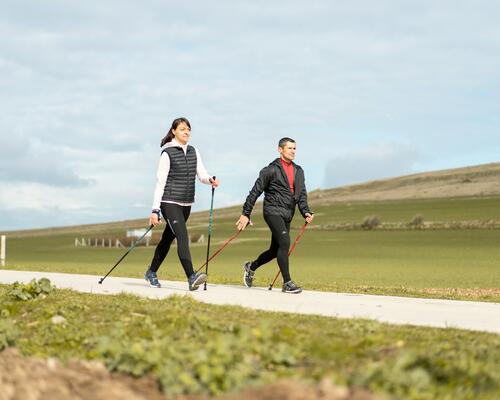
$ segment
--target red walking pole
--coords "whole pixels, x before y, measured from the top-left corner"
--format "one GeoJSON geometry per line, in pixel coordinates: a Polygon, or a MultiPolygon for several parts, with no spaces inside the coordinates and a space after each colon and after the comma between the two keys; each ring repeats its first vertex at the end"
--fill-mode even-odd
{"type": "MultiPolygon", "coordinates": [[[[288,256],[290,256],[294,249],[296,245],[300,239],[304,232],[307,227],[308,223],[306,222],[302,228],[295,241],[289,251],[288,256]]],[[[268,290],[272,290],[273,286],[275,283],[281,272],[280,269],[272,282],[269,287],[268,290]]]]}
{"type": "Polygon", "coordinates": [[[223,244],[214,254],[212,254],[202,266],[195,271],[198,272],[204,267],[207,265],[209,261],[210,261],[218,255],[227,245],[241,233],[241,230],[238,230],[236,233],[227,240],[223,244]]]}

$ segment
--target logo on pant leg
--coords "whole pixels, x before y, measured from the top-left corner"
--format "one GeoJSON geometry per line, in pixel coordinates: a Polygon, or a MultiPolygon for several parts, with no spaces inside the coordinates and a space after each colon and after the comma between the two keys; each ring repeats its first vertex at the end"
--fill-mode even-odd
{"type": "Polygon", "coordinates": [[[287,232],[286,231],[282,231],[282,234],[286,234],[287,232]]]}
{"type": "Polygon", "coordinates": [[[171,223],[173,224],[177,224],[178,222],[179,221],[175,220],[171,223]]]}

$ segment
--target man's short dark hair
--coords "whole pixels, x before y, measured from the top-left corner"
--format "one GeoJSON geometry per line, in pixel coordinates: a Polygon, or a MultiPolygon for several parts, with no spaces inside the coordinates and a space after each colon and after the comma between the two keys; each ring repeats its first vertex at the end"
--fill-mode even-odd
{"type": "Polygon", "coordinates": [[[284,137],[279,140],[279,147],[283,149],[287,142],[295,143],[295,140],[292,139],[288,137],[284,137]]]}

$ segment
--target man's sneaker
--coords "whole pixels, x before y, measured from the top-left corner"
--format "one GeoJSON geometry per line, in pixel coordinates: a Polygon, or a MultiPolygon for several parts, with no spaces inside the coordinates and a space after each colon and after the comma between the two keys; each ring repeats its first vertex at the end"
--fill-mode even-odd
{"type": "Polygon", "coordinates": [[[301,293],[302,289],[296,285],[293,281],[289,281],[283,284],[282,291],[282,292],[286,293],[290,293],[295,294],[301,293]]]}
{"type": "Polygon", "coordinates": [[[188,278],[189,290],[192,291],[197,290],[199,287],[201,285],[207,281],[207,275],[203,273],[195,272],[188,278]]]}
{"type": "Polygon", "coordinates": [[[149,269],[148,269],[145,274],[144,277],[146,281],[148,281],[150,287],[159,288],[161,287],[161,285],[157,277],[157,276],[156,272],[152,271],[149,269]]]}
{"type": "Polygon", "coordinates": [[[255,271],[251,270],[251,268],[252,262],[248,261],[250,262],[246,262],[243,267],[244,271],[244,277],[243,282],[244,280],[244,285],[249,288],[252,287],[254,274],[255,274],[255,271]]]}

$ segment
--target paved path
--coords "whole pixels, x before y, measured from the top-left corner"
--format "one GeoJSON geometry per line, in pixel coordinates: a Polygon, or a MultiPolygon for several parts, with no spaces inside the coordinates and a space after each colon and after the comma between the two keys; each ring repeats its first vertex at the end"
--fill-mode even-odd
{"type": "Polygon", "coordinates": [[[206,291],[201,289],[190,293],[187,289],[187,282],[169,281],[161,281],[162,289],[150,288],[144,280],[119,277],[109,277],[100,285],[98,276],[24,271],[0,270],[0,283],[27,282],[34,278],[48,277],[56,287],[72,289],[82,292],[98,294],[114,294],[124,292],[150,298],[165,298],[173,294],[190,296],[197,300],[213,304],[235,305],[262,310],[287,312],[345,318],[362,318],[395,324],[405,324],[438,327],[447,327],[500,333],[500,303],[492,303],[383,296],[310,291],[305,291],[299,295],[283,294],[279,288],[269,292],[266,288],[247,288],[240,286],[209,284],[206,291]]]}

